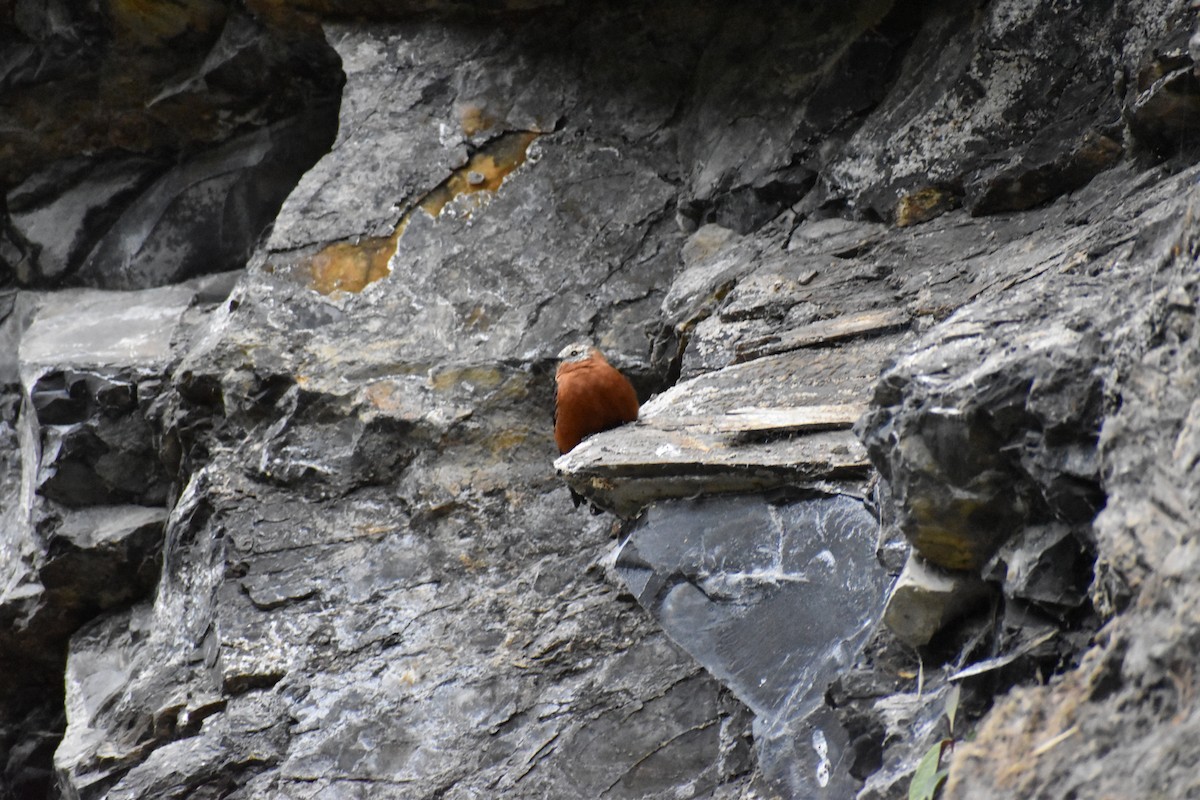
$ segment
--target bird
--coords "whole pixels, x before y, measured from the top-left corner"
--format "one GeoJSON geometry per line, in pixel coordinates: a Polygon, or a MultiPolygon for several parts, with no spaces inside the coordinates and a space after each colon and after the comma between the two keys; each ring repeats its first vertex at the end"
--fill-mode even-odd
{"type": "Polygon", "coordinates": [[[610,365],[601,351],[587,343],[573,343],[557,354],[560,360],[555,377],[556,390],[555,395],[554,437],[561,454],[569,452],[585,438],[595,433],[611,429],[637,419],[639,410],[637,395],[629,380],[619,371],[610,365]]]}
{"type": "MultiPolygon", "coordinates": [[[[637,394],[628,379],[618,370],[610,365],[600,350],[586,342],[578,342],[567,346],[558,354],[559,362],[555,376],[554,438],[561,455],[568,453],[588,436],[637,420],[639,409],[637,394]]],[[[576,508],[582,502],[583,498],[572,489],[571,494],[576,508]]]]}

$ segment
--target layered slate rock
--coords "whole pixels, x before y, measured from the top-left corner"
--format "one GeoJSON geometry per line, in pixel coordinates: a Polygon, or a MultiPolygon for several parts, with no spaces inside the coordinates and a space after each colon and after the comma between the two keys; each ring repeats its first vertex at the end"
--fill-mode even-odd
{"type": "Polygon", "coordinates": [[[24,295],[4,322],[5,334],[20,342],[13,364],[3,366],[19,396],[10,403],[5,425],[14,445],[6,472],[3,533],[0,550],[5,555],[0,615],[6,622],[0,634],[0,656],[7,678],[0,699],[1,734],[13,753],[5,767],[10,785],[31,793],[49,782],[48,761],[61,728],[62,678],[68,639],[82,623],[105,611],[123,608],[148,595],[156,584],[172,478],[160,458],[156,429],[157,405],[172,353],[171,340],[188,329],[188,311],[203,288],[193,285],[126,293],[79,290],[48,296],[24,295]]]}
{"type": "MultiPolygon", "coordinates": [[[[896,346],[875,390],[874,405],[858,428],[886,478],[886,524],[912,534],[913,545],[935,557],[963,553],[948,577],[950,590],[931,604],[922,599],[938,588],[931,582],[897,584],[894,612],[916,620],[910,642],[942,667],[924,666],[924,692],[896,677],[914,665],[881,641],[872,644],[866,661],[836,680],[830,694],[851,740],[854,775],[867,778],[863,797],[886,797],[905,792],[912,768],[930,746],[948,733],[942,708],[952,685],[961,683],[965,706],[984,709],[995,690],[1070,664],[1087,647],[1094,600],[1105,614],[1128,602],[1129,588],[1102,559],[1088,598],[1097,544],[1092,518],[1113,499],[1105,493],[1099,439],[1111,372],[1101,366],[1150,335],[1136,326],[1157,315],[1186,320],[1193,301],[1177,288],[1161,289],[1159,303],[1140,311],[1164,252],[1188,252],[1189,245],[1171,245],[1172,232],[1181,224],[1194,169],[1174,176],[1152,169],[1129,182],[1114,173],[1067,202],[1026,220],[970,221],[961,211],[928,223],[918,238],[901,231],[881,237],[867,257],[887,258],[901,247],[924,256],[886,277],[915,308],[929,301],[929,282],[936,282],[941,310],[958,303],[963,309],[896,346]],[[990,540],[977,539],[986,530],[964,515],[929,512],[941,499],[975,508],[996,507],[980,519],[1001,525],[990,540]],[[1098,306],[1140,333],[1121,344],[1094,325],[1098,306]],[[936,258],[969,241],[982,242],[958,270],[938,271],[936,258]],[[925,538],[921,520],[938,520],[940,536],[925,538]],[[1054,221],[1076,221],[1065,238],[1054,221]],[[988,468],[968,469],[976,458],[988,468]]],[[[717,245],[721,267],[680,279],[698,298],[713,297],[695,334],[733,354],[759,352],[783,342],[809,343],[784,355],[768,355],[687,380],[648,405],[639,424],[595,436],[558,465],[601,504],[628,496],[636,508],[675,491],[670,470],[632,471],[640,442],[670,434],[705,443],[694,455],[717,475],[729,453],[765,445],[720,438],[715,430],[744,394],[761,402],[773,384],[781,387],[774,399],[804,397],[804,383],[785,380],[819,364],[851,361],[858,350],[886,343],[890,336],[827,343],[815,350],[807,338],[812,325],[746,339],[745,314],[722,314],[757,273],[778,274],[790,267],[786,258],[724,238],[717,245]],[[790,368],[751,374],[744,369],[787,357],[790,368]],[[705,287],[723,285],[719,298],[705,287]]],[[[1069,729],[1062,726],[1043,737],[1047,747],[1059,747],[1069,729]]],[[[782,445],[795,454],[816,434],[800,434],[782,445]]],[[[778,309],[780,300],[756,292],[764,309],[778,309]]],[[[822,393],[854,382],[816,381],[822,393]]],[[[654,450],[640,456],[654,464],[654,450]]]]}
{"type": "Polygon", "coordinates": [[[1127,81],[1124,113],[1131,131],[1144,145],[1161,153],[1172,153],[1196,147],[1195,129],[1200,121],[1200,81],[1196,74],[1197,50],[1192,31],[1182,24],[1162,41],[1139,65],[1133,80],[1127,81]]]}
{"type": "MultiPolygon", "coordinates": [[[[947,794],[957,797],[1020,797],[1034,788],[1054,794],[1122,792],[1135,785],[1139,791],[1184,796],[1194,789],[1196,718],[1184,675],[1195,630],[1185,619],[1197,601],[1194,575],[1195,441],[1196,322],[1195,235],[1186,217],[1161,214],[1162,224],[1147,227],[1127,251],[1130,261],[1150,267],[1120,295],[1130,306],[1124,323],[1112,330],[1111,341],[1120,367],[1112,387],[1121,405],[1105,422],[1099,446],[1109,498],[1094,527],[1098,556],[1089,599],[1111,619],[1074,669],[1043,687],[1026,687],[1003,699],[984,722],[977,737],[953,763],[947,794]],[[1023,768],[1000,777],[996,756],[1023,768]]],[[[1195,169],[1181,175],[1170,201],[1179,210],[1196,201],[1195,169]]]]}
{"type": "Polygon", "coordinates": [[[862,412],[870,378],[891,342],[872,342],[844,350],[821,349],[757,360],[678,384],[642,407],[639,422],[589,439],[554,463],[572,487],[598,506],[630,518],[654,500],[703,493],[748,492],[800,486],[819,487],[835,480],[857,485],[866,477],[867,455],[849,428],[862,412]],[[800,417],[795,426],[770,414],[783,408],[800,417]]]}
{"type": "Polygon", "coordinates": [[[153,605],[95,624],[76,639],[71,724],[55,766],[81,796],[182,796],[198,786],[238,786],[247,797],[298,797],[371,788],[376,797],[457,792],[506,795],[647,796],[691,782],[697,794],[737,790],[751,766],[745,709],[591,567],[609,545],[607,521],[576,517],[551,472],[549,358],[561,340],[590,334],[612,349],[633,353],[645,342],[672,262],[663,243],[675,236],[663,153],[650,134],[671,112],[654,94],[629,96],[626,108],[594,130],[555,125],[597,100],[577,97],[582,63],[556,49],[534,70],[513,48],[550,41],[562,31],[528,26],[514,43],[506,33],[417,21],[373,31],[353,25],[329,29],[346,58],[349,98],[369,98],[382,86],[395,93],[397,116],[425,98],[428,115],[406,116],[414,135],[393,135],[393,118],[350,101],[335,149],[298,189],[266,249],[179,366],[163,425],[178,451],[187,482],[168,522],[161,581],[153,605]],[[364,142],[403,175],[373,172],[374,189],[355,191],[364,142]],[[500,171],[493,143],[519,125],[524,158],[500,171]],[[371,282],[333,284],[315,279],[364,264],[371,282]],[[137,665],[100,682],[109,646],[137,665]],[[545,83],[512,107],[506,85],[536,78],[545,83]],[[621,218],[594,225],[617,205],[601,188],[622,192],[621,218]],[[133,618],[145,634],[134,641],[120,635],[133,618]],[[382,274],[369,272],[378,253],[387,252],[382,274]],[[102,744],[105,729],[130,732],[102,744]]]}
{"type": "Polygon", "coordinates": [[[1100,376],[1095,373],[1100,337],[1092,327],[1085,297],[1061,306],[1057,298],[1074,294],[1065,292],[1053,298],[1022,299],[959,312],[936,329],[937,345],[919,341],[880,378],[871,413],[862,422],[864,437],[901,510],[900,525],[918,552],[934,563],[952,569],[979,569],[1016,531],[1033,522],[1088,522],[1103,504],[1095,452],[1101,408],[1100,376]]]}
{"type": "MultiPolygon", "coordinates": [[[[238,263],[282,194],[281,160],[295,178],[328,141],[333,149],[296,188],[232,294],[201,286],[179,314],[158,388],[136,370],[39,364],[27,412],[17,342],[37,304],[28,294],[0,297],[0,347],[4,515],[66,509],[54,531],[6,526],[15,571],[28,576],[54,535],[54,586],[79,587],[102,606],[53,630],[71,638],[66,702],[2,710],[6,789],[43,791],[52,776],[77,797],[570,796],[739,798],[821,778],[864,798],[905,797],[915,763],[947,733],[961,740],[996,701],[975,753],[960,742],[952,791],[1025,795],[1032,779],[1081,794],[1189,781],[1188,696],[1188,452],[1193,241],[1181,234],[1191,196],[1191,20],[1184,0],[1060,8],[1019,0],[953,7],[883,0],[839,5],[597,4],[319,3],[288,7],[338,16],[320,28],[274,3],[178,4],[154,16],[134,2],[39,17],[29,3],[0,34],[6,79],[46,97],[43,162],[15,157],[0,253],[22,281],[37,243],[52,282],[80,279],[84,253],[95,284],[132,287],[238,263]],[[651,400],[643,423],[591,439],[569,462],[595,500],[630,515],[652,501],[703,491],[700,510],[762,508],[761,493],[795,485],[832,494],[864,549],[874,524],[887,574],[901,570],[913,509],[944,487],[909,467],[975,459],[1013,480],[1009,536],[971,578],[991,585],[988,602],[942,622],[917,654],[878,628],[853,663],[799,641],[825,608],[796,612],[786,648],[732,649],[693,640],[668,602],[638,608],[608,567],[623,530],[609,518],[573,513],[550,461],[551,354],[581,335],[598,340],[651,400]],[[76,126],[75,88],[146,65],[96,55],[174,49],[203,79],[103,97],[99,124],[76,126]],[[77,579],[141,548],[166,513],[162,559],[111,591],[77,579]],[[28,429],[78,425],[39,477],[28,429]],[[907,425],[914,436],[946,435],[929,460],[869,432],[907,425]],[[349,75],[335,139],[331,116],[305,116],[342,80],[334,51],[349,75]],[[142,424],[118,425],[132,388],[155,398],[142,424]],[[1095,375],[1062,368],[1080,342],[1101,364],[1095,375]],[[1150,756],[1120,738],[1122,720],[1153,733],[1150,756]],[[924,430],[937,399],[974,412],[924,430]],[[877,397],[865,448],[848,426],[877,397]],[[982,423],[995,434],[974,451],[951,447],[982,423]],[[871,482],[868,453],[897,480],[871,482]],[[227,89],[230,108],[195,114],[227,89]],[[746,667],[787,678],[757,686],[746,667]],[[963,687],[953,731],[945,708],[963,687]]],[[[735,583],[780,541],[819,541],[822,527],[795,509],[740,536],[723,571],[665,524],[655,574],[668,576],[731,640],[779,619],[771,599],[796,600],[803,583],[735,583]]],[[[21,602],[77,601],[19,581],[5,588],[4,635],[29,629],[21,602]]],[[[20,667],[60,681],[63,658],[20,667]]]]}
{"type": "Polygon", "coordinates": [[[1120,124],[1126,75],[1133,73],[1167,32],[1191,29],[1188,13],[1180,4],[1136,2],[1105,7],[1077,3],[1069,8],[1020,3],[967,4],[930,12],[914,41],[890,91],[873,113],[890,124],[860,126],[832,159],[826,176],[828,201],[848,202],[859,213],[907,224],[928,220],[965,202],[976,214],[1029,208],[1075,190],[1116,163],[1124,135],[1120,124]]]}

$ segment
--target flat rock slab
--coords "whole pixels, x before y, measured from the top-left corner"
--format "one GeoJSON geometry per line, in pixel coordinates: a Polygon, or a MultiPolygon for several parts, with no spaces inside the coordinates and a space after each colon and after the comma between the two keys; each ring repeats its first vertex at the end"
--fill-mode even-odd
{"type": "Polygon", "coordinates": [[[183,314],[197,292],[193,287],[183,285],[132,292],[116,292],[96,290],[63,291],[46,298],[21,340],[20,354],[24,372],[40,366],[149,366],[165,364],[170,358],[172,338],[183,314]]]}
{"type": "Polygon", "coordinates": [[[681,430],[661,430],[642,423],[591,438],[554,463],[570,485],[599,507],[628,518],[656,500],[692,496],[701,493],[755,492],[800,485],[820,485],[826,481],[853,481],[866,476],[869,464],[865,451],[850,431],[830,431],[766,442],[746,443],[737,437],[721,432],[712,424],[681,430]]]}
{"type": "Polygon", "coordinates": [[[751,407],[734,409],[715,421],[717,428],[723,432],[747,436],[760,436],[810,432],[821,430],[850,428],[866,411],[868,407],[865,403],[794,407],[790,408],[767,408],[751,407]]]}
{"type": "Polygon", "coordinates": [[[844,496],[820,496],[771,502],[759,496],[674,500],[655,505],[642,517],[616,557],[616,569],[638,599],[660,622],[666,632],[756,713],[755,736],[765,777],[772,785],[794,797],[846,797],[857,788],[843,759],[846,736],[822,702],[827,684],[856,657],[878,618],[890,577],[875,558],[877,521],[861,502],[844,496]]]}
{"type": "Polygon", "coordinates": [[[908,325],[913,317],[903,308],[884,308],[855,313],[816,322],[786,332],[741,343],[736,348],[736,361],[741,362],[768,355],[833,343],[850,339],[894,330],[908,325]]]}
{"type": "Polygon", "coordinates": [[[734,365],[681,383],[644,404],[639,422],[591,437],[554,463],[575,491],[585,495],[597,506],[629,518],[656,499],[691,496],[700,493],[752,492],[799,485],[819,486],[834,481],[858,481],[866,476],[870,464],[864,449],[849,428],[863,411],[880,366],[905,338],[902,333],[849,342],[839,347],[788,352],[734,365]]]}

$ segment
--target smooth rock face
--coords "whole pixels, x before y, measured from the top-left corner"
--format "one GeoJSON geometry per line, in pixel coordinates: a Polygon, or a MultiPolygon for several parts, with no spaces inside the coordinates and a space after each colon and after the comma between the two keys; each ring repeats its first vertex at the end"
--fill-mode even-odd
{"type": "Polygon", "coordinates": [[[1061,4],[1008,0],[960,5],[872,0],[840,4],[588,3],[251,3],[20,3],[0,17],[0,283],[47,288],[80,285],[129,289],[116,294],[0,292],[0,795],[86,798],[525,797],[905,797],[918,759],[947,734],[955,738],[950,797],[1185,795],[1194,783],[1195,507],[1197,332],[1194,12],[1184,0],[1061,4]],[[659,502],[634,528],[572,509],[551,461],[552,354],[583,336],[613,356],[648,401],[643,421],[587,440],[562,466],[569,482],[630,517],[659,502]],[[887,581],[906,559],[906,534],[919,550],[993,586],[994,603],[944,623],[917,653],[876,625],[887,581]],[[758,581],[776,562],[811,579],[823,542],[858,582],[758,581]],[[835,406],[834,429],[728,426],[835,406]],[[784,486],[811,494],[773,505],[762,496],[784,486]],[[871,406],[854,431],[843,410],[871,406]]]}
{"type": "Polygon", "coordinates": [[[616,556],[615,570],[668,634],[755,713],[755,740],[765,785],[788,796],[843,797],[856,786],[845,755],[846,735],[823,701],[825,685],[854,662],[875,625],[890,578],[874,558],[878,524],[859,500],[843,497],[765,501],[758,498],[719,498],[677,501],[655,505],[637,522],[616,556]]]}
{"type": "MultiPolygon", "coordinates": [[[[67,291],[46,297],[40,304],[37,315],[20,337],[20,363],[28,371],[31,367],[98,366],[120,366],[133,367],[162,364],[172,357],[171,339],[173,331],[195,295],[195,288],[179,286],[133,293],[85,291],[67,291]]],[[[43,414],[46,405],[39,405],[35,397],[35,404],[43,414]]]]}

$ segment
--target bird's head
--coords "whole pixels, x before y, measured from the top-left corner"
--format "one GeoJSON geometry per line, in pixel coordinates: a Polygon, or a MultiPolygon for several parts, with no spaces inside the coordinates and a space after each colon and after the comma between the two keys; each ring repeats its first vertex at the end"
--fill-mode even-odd
{"type": "Polygon", "coordinates": [[[603,356],[600,351],[589,343],[585,342],[575,342],[562,349],[558,354],[558,358],[561,363],[570,363],[584,361],[592,358],[597,357],[603,360],[603,356]]]}

